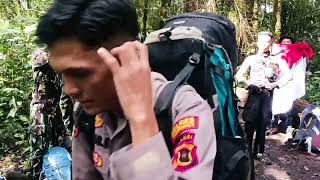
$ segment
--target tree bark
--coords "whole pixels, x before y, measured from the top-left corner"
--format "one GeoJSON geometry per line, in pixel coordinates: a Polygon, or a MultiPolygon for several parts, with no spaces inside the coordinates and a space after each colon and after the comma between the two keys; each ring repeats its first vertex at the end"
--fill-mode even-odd
{"type": "Polygon", "coordinates": [[[253,31],[256,33],[258,31],[259,27],[259,23],[258,19],[261,11],[260,9],[261,5],[261,0],[255,0],[254,3],[253,14],[252,19],[252,23],[253,31]]]}
{"type": "Polygon", "coordinates": [[[185,0],[185,12],[192,12],[196,10],[197,10],[197,1],[191,0],[185,0]]]}
{"type": "Polygon", "coordinates": [[[249,20],[250,18],[251,23],[252,21],[252,20],[254,12],[254,8],[255,0],[247,0],[246,3],[246,15],[249,20]]]}
{"type": "Polygon", "coordinates": [[[281,4],[281,0],[274,0],[273,3],[274,3],[273,6],[273,15],[274,29],[274,33],[275,35],[279,35],[281,31],[281,11],[282,9],[281,4]]]}
{"type": "Polygon", "coordinates": [[[218,13],[218,5],[217,7],[218,3],[217,1],[219,0],[208,0],[206,4],[206,8],[205,8],[207,12],[213,12],[218,13]]]}
{"type": "Polygon", "coordinates": [[[281,31],[281,20],[282,4],[282,0],[277,0],[278,4],[277,7],[277,11],[275,17],[276,18],[275,21],[275,32],[274,30],[275,35],[280,35],[281,31]]]}
{"type": "Polygon", "coordinates": [[[142,35],[142,39],[144,40],[147,34],[147,26],[148,16],[148,12],[149,0],[144,0],[143,16],[143,21],[142,19],[143,23],[142,35]]]}
{"type": "Polygon", "coordinates": [[[183,1],[185,2],[185,12],[192,12],[200,10],[202,10],[206,9],[205,5],[206,5],[208,0],[187,0],[183,1]]]}

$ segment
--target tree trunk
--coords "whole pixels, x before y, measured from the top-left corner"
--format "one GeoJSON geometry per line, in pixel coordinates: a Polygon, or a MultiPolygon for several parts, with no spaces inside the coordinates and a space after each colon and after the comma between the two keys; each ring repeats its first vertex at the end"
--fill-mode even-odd
{"type": "Polygon", "coordinates": [[[259,28],[259,23],[258,19],[261,11],[260,9],[261,5],[261,0],[255,0],[254,3],[253,13],[252,22],[252,24],[253,30],[256,34],[259,28]]]}
{"type": "Polygon", "coordinates": [[[252,19],[254,12],[253,14],[254,4],[255,1],[253,0],[235,0],[235,1],[237,4],[243,17],[247,20],[249,25],[252,27],[252,19]]]}
{"type": "Polygon", "coordinates": [[[278,1],[277,10],[275,17],[276,18],[275,21],[275,32],[274,30],[275,35],[280,35],[281,31],[281,20],[282,4],[282,0],[276,0],[278,1]]]}
{"type": "Polygon", "coordinates": [[[165,20],[169,17],[168,12],[169,12],[168,9],[169,9],[171,4],[171,0],[161,0],[161,5],[159,13],[160,16],[159,20],[158,27],[159,28],[163,26],[164,26],[165,22],[165,20]]]}
{"type": "MultiPolygon", "coordinates": [[[[253,12],[254,8],[255,0],[247,0],[246,3],[246,15],[249,20],[250,18],[250,22],[253,22],[252,21],[252,17],[253,19],[254,10],[253,12]]],[[[253,23],[249,23],[251,24],[253,23]]]]}
{"type": "Polygon", "coordinates": [[[217,1],[219,0],[208,0],[206,4],[206,7],[205,8],[207,12],[213,12],[218,13],[218,2],[217,1]]]}
{"type": "MultiPolygon", "coordinates": [[[[233,15],[233,19],[237,18],[235,23],[237,30],[237,40],[239,48],[239,58],[240,56],[239,62],[241,62],[242,58],[246,57],[251,53],[249,52],[254,51],[255,45],[254,40],[255,42],[255,34],[254,34],[252,26],[250,25],[250,21],[247,17],[247,12],[246,5],[247,1],[243,0],[235,0],[234,3],[235,11],[235,15],[230,14],[228,17],[232,17],[233,15]]],[[[250,10],[253,11],[253,9],[250,10]]]]}
{"type": "Polygon", "coordinates": [[[206,9],[205,5],[207,4],[208,0],[187,0],[183,1],[185,2],[185,12],[192,12],[200,10],[202,10],[206,9]]]}
{"type": "Polygon", "coordinates": [[[247,16],[246,9],[247,9],[246,6],[246,2],[248,1],[244,0],[235,0],[235,1],[239,8],[243,16],[246,17],[247,16]]]}
{"type": "Polygon", "coordinates": [[[274,29],[274,33],[275,35],[279,35],[281,31],[281,11],[282,9],[281,4],[281,0],[274,0],[273,3],[274,3],[273,6],[273,15],[274,29]]]}
{"type": "Polygon", "coordinates": [[[149,0],[144,0],[143,16],[143,24],[142,35],[142,39],[144,40],[147,34],[147,28],[148,14],[148,10],[149,0]]]}

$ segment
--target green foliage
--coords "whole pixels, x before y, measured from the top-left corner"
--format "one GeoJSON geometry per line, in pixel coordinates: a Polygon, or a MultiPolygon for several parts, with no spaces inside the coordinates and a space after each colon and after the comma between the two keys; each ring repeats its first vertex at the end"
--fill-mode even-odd
{"type": "Polygon", "coordinates": [[[3,23],[0,23],[0,95],[1,93],[0,100],[0,142],[4,142],[0,146],[0,153],[4,153],[6,149],[11,149],[18,145],[21,147],[27,148],[27,131],[29,120],[29,106],[31,98],[32,86],[32,74],[29,54],[35,47],[34,43],[33,45],[34,37],[31,35],[35,28],[35,24],[27,25],[21,28],[21,25],[17,26],[5,20],[0,20],[3,23]]]}
{"type": "Polygon", "coordinates": [[[13,19],[18,16],[24,11],[22,10],[21,10],[20,6],[18,2],[19,1],[5,0],[1,0],[0,3],[0,18],[4,18],[4,17],[8,19],[13,19]]]}
{"type": "Polygon", "coordinates": [[[302,1],[300,0],[291,0],[287,1],[283,1],[282,20],[282,33],[285,34],[290,35],[299,41],[306,41],[311,44],[315,51],[315,57],[311,64],[311,71],[314,72],[320,69],[320,58],[319,54],[320,42],[320,2],[309,0],[302,1]]]}
{"type": "MultiPolygon", "coordinates": [[[[180,14],[184,12],[184,5],[183,0],[168,1],[164,0],[147,0],[147,11],[143,11],[145,10],[145,5],[144,0],[135,0],[133,1],[137,7],[138,13],[140,26],[143,31],[143,23],[144,25],[143,18],[144,12],[147,12],[147,22],[146,33],[148,33],[158,29],[162,27],[163,26],[165,21],[172,16],[180,14]]],[[[143,35],[142,33],[140,37],[145,38],[143,35]]]]}
{"type": "Polygon", "coordinates": [[[308,79],[307,86],[306,100],[319,106],[320,106],[320,71],[316,71],[318,72],[314,72],[308,79]]]}
{"type": "Polygon", "coordinates": [[[32,74],[32,69],[30,59],[31,52],[37,48],[36,44],[34,42],[35,38],[33,34],[36,28],[38,17],[45,11],[50,2],[43,0],[24,1],[30,3],[24,7],[18,3],[23,1],[5,0],[0,1],[0,135],[0,154],[6,153],[17,150],[26,152],[30,150],[28,143],[29,110],[33,85],[32,74]]]}

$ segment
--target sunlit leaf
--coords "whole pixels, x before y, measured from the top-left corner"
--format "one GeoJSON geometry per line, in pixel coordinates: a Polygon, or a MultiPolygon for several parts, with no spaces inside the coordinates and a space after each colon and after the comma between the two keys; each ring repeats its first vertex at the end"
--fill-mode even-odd
{"type": "Polygon", "coordinates": [[[20,116],[19,119],[23,122],[29,122],[29,119],[25,116],[20,116]]]}
{"type": "Polygon", "coordinates": [[[7,116],[7,118],[11,117],[15,117],[15,115],[18,109],[16,108],[12,108],[7,116]]]}
{"type": "Polygon", "coordinates": [[[33,25],[26,26],[24,30],[23,31],[28,34],[30,34],[36,30],[37,26],[37,24],[31,24],[33,25]]]}
{"type": "Polygon", "coordinates": [[[4,31],[8,29],[10,24],[9,21],[2,19],[0,19],[0,32],[4,31]]]}
{"type": "Polygon", "coordinates": [[[18,146],[19,145],[21,145],[25,143],[24,141],[18,141],[14,144],[18,146]]]}

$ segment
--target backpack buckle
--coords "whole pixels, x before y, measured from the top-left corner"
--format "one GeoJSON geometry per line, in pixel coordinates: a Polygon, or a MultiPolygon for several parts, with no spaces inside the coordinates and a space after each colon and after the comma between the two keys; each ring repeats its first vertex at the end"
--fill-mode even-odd
{"type": "Polygon", "coordinates": [[[207,48],[212,51],[216,50],[215,49],[214,45],[207,43],[207,48]]]}
{"type": "Polygon", "coordinates": [[[189,63],[194,65],[199,64],[200,60],[200,55],[196,53],[193,53],[189,58],[189,63]]]}
{"type": "Polygon", "coordinates": [[[160,41],[161,42],[171,40],[170,37],[172,34],[172,33],[170,30],[159,34],[158,37],[160,41]]]}

